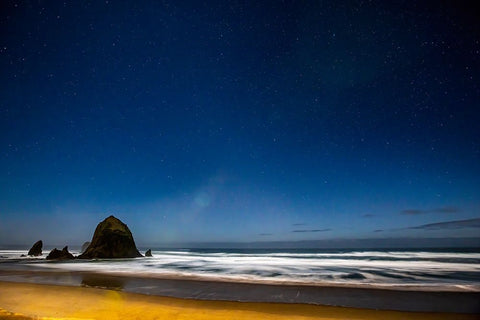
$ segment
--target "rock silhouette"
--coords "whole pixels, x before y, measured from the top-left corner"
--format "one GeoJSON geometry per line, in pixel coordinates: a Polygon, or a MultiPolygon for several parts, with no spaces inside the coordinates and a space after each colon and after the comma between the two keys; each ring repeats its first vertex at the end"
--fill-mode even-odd
{"type": "Polygon", "coordinates": [[[53,249],[46,258],[48,260],[59,260],[74,259],[75,257],[69,252],[68,251],[68,246],[66,246],[61,250],[59,250],[56,248],[53,249]]]}
{"type": "Polygon", "coordinates": [[[31,256],[38,256],[42,255],[42,249],[43,243],[41,239],[34,244],[28,252],[28,255],[31,256]]]}
{"type": "Polygon", "coordinates": [[[152,257],[151,249],[148,249],[145,253],[145,257],[152,257]]]}
{"type": "Polygon", "coordinates": [[[77,257],[80,259],[107,258],[127,258],[140,257],[142,256],[136,247],[133,237],[127,225],[115,217],[111,216],[99,223],[96,229],[91,242],[87,249],[82,254],[77,257]]]}

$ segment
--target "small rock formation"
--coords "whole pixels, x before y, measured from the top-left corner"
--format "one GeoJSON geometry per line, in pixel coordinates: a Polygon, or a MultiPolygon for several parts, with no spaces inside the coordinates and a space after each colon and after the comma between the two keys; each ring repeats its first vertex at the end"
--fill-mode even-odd
{"type": "Polygon", "coordinates": [[[88,241],[84,242],[84,243],[81,248],[81,253],[85,252],[88,247],[90,244],[90,243],[91,242],[88,241]]]}
{"type": "Polygon", "coordinates": [[[53,249],[46,258],[48,260],[59,260],[74,259],[75,257],[69,252],[68,251],[68,246],[65,246],[61,251],[56,248],[53,249]]]}
{"type": "Polygon", "coordinates": [[[41,239],[34,244],[28,252],[28,255],[31,256],[38,256],[42,255],[42,249],[43,243],[41,239]]]}
{"type": "Polygon", "coordinates": [[[145,253],[145,257],[152,257],[151,249],[148,249],[145,253]]]}
{"type": "Polygon", "coordinates": [[[99,223],[95,231],[91,242],[85,252],[78,256],[79,259],[108,258],[127,258],[140,257],[142,256],[136,247],[133,237],[127,225],[115,217],[111,216],[99,223]]]}

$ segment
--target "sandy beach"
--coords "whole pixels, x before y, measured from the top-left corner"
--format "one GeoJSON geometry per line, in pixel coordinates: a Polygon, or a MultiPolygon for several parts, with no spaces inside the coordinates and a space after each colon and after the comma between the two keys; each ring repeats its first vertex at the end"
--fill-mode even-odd
{"type": "Polygon", "coordinates": [[[446,313],[426,313],[414,312],[382,311],[352,308],[332,307],[300,304],[264,303],[252,303],[217,301],[207,301],[161,297],[129,293],[111,290],[80,287],[4,282],[0,282],[0,319],[453,319],[478,319],[478,315],[446,313]]]}

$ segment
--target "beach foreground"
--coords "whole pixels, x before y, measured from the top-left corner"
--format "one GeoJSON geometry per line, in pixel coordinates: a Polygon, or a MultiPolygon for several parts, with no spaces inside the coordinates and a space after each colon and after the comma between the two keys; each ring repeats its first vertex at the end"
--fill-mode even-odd
{"type": "Polygon", "coordinates": [[[0,282],[0,319],[22,319],[37,318],[60,319],[260,319],[411,319],[477,319],[478,315],[443,313],[430,313],[386,311],[298,304],[264,303],[251,303],[216,301],[206,301],[171,298],[129,293],[111,290],[80,287],[4,282],[0,282]]]}

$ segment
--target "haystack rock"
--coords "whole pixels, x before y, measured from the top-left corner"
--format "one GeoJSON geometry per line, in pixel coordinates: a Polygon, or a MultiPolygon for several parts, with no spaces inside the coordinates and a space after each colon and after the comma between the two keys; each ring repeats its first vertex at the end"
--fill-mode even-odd
{"type": "Polygon", "coordinates": [[[34,244],[28,252],[28,255],[31,256],[38,256],[42,255],[42,249],[43,243],[41,239],[34,244]]]}
{"type": "Polygon", "coordinates": [[[99,223],[95,231],[91,242],[87,249],[82,254],[77,257],[81,259],[106,258],[127,258],[140,257],[142,256],[136,247],[133,237],[127,225],[115,217],[111,216],[99,223]]]}
{"type": "Polygon", "coordinates": [[[145,253],[145,257],[152,257],[151,249],[148,249],[145,253]]]}
{"type": "Polygon", "coordinates": [[[48,260],[59,260],[74,259],[75,257],[69,252],[68,251],[68,246],[66,246],[61,250],[59,250],[56,248],[53,249],[46,258],[48,260]]]}
{"type": "Polygon", "coordinates": [[[85,252],[85,251],[88,247],[90,244],[90,243],[91,242],[88,241],[84,242],[81,248],[81,253],[85,252]]]}

